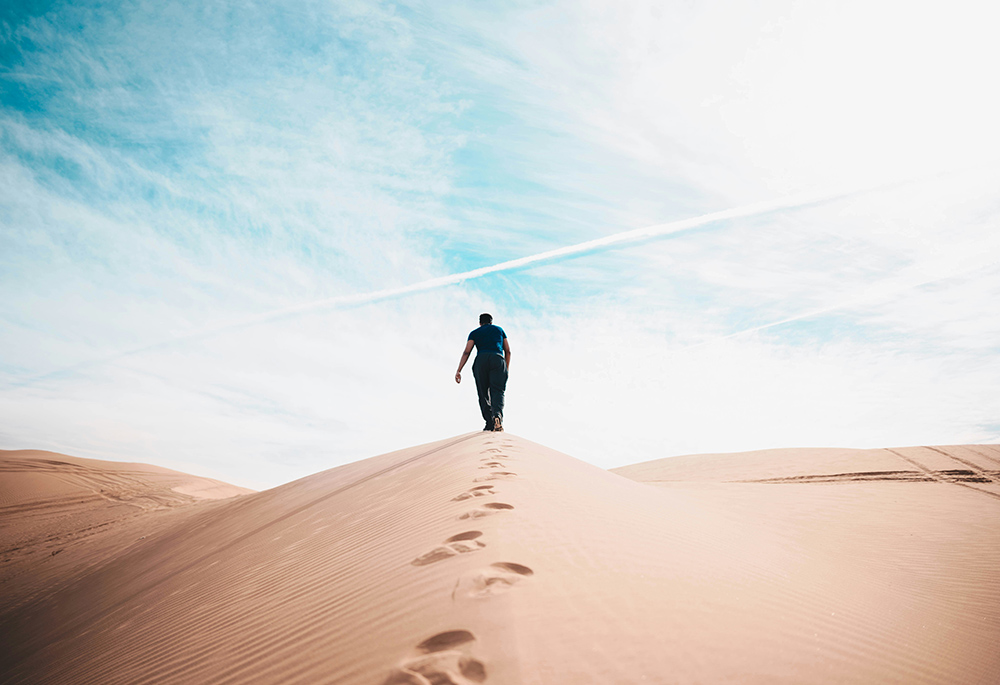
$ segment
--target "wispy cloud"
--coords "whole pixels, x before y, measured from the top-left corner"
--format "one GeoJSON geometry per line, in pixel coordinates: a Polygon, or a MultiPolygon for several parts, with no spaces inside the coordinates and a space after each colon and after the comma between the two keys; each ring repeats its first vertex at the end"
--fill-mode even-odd
{"type": "MultiPolygon", "coordinates": [[[[355,294],[337,296],[298,304],[224,323],[118,353],[101,359],[93,360],[14,383],[12,387],[22,387],[39,381],[86,368],[91,368],[126,357],[243,328],[274,322],[290,317],[320,310],[362,305],[387,300],[454,285],[489,275],[523,269],[537,264],[581,256],[617,246],[659,238],[729,220],[763,215],[853,196],[872,189],[848,189],[796,195],[715,212],[687,219],[635,229],[471,270],[429,279],[408,285],[355,294]]],[[[764,326],[754,327],[754,331],[811,316],[845,306],[853,302],[806,313],[764,326]]]]}

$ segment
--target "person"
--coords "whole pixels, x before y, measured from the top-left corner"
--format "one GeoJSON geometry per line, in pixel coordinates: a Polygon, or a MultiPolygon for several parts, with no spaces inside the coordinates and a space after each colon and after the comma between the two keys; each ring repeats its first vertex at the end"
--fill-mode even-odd
{"type": "Polygon", "coordinates": [[[508,375],[511,353],[507,337],[503,329],[492,324],[493,317],[488,313],[484,313],[479,316],[480,327],[470,332],[455,375],[456,384],[461,382],[461,372],[475,345],[477,354],[472,366],[482,415],[486,423],[483,431],[503,431],[504,396],[508,375]]]}

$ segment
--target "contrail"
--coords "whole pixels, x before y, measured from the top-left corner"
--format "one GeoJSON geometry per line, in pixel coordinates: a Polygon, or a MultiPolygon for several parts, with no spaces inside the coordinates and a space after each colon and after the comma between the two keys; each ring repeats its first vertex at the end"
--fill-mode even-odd
{"type": "Polygon", "coordinates": [[[106,364],[124,358],[185,342],[206,338],[237,329],[261,324],[322,309],[332,309],[378,302],[458,284],[491,274],[521,269],[536,264],[575,257],[613,247],[671,235],[728,220],[764,215],[778,211],[799,208],[846,198],[902,183],[898,181],[868,186],[798,194],[701,215],[696,217],[639,228],[471,270],[426,280],[404,286],[348,295],[336,296],[279,309],[209,327],[147,345],[122,351],[12,383],[11,387],[26,387],[46,379],[106,364]]]}
{"type": "Polygon", "coordinates": [[[762,215],[786,209],[798,208],[853,196],[889,185],[883,183],[879,186],[787,196],[780,199],[761,202],[681,220],[653,225],[498,263],[493,265],[426,280],[405,286],[349,295],[336,296],[275,310],[173,338],[160,345],[217,334],[229,330],[263,323],[273,320],[317,310],[372,303],[441,288],[496,273],[521,269],[535,264],[574,257],[612,247],[665,236],[727,220],[762,215]]]}
{"type": "Polygon", "coordinates": [[[762,331],[771,328],[818,316],[842,309],[849,308],[879,300],[884,300],[910,290],[964,276],[968,276],[1000,265],[1000,260],[995,260],[971,269],[963,269],[935,277],[921,280],[906,281],[893,285],[885,280],[874,285],[889,285],[889,287],[878,291],[874,286],[855,296],[831,304],[778,320],[740,330],[686,346],[682,349],[692,349],[729,339],[762,331]]]}

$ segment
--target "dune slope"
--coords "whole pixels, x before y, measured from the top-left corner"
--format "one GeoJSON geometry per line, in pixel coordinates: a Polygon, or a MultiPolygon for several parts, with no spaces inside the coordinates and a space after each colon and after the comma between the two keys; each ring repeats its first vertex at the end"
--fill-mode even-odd
{"type": "Polygon", "coordinates": [[[616,468],[610,471],[634,480],[653,484],[688,481],[719,482],[804,482],[909,481],[971,483],[973,488],[1000,494],[996,486],[1000,478],[1000,448],[994,445],[966,445],[962,446],[929,446],[876,449],[812,448],[798,449],[776,449],[737,453],[677,456],[616,468]]]}
{"type": "MultiPolygon", "coordinates": [[[[918,471],[928,478],[796,479],[800,477],[859,473],[870,467],[837,457],[804,467],[791,455],[761,457],[753,469],[739,463],[701,480],[693,474],[718,468],[717,459],[689,460],[687,479],[660,477],[654,486],[602,470],[507,433],[473,433],[339,467],[268,491],[188,509],[92,567],[0,615],[7,648],[0,656],[0,670],[9,682],[324,682],[349,684],[506,683],[994,683],[1000,670],[1000,582],[1000,498],[993,491],[997,448],[979,446],[978,480],[965,482],[949,470],[903,450],[899,464],[873,461],[869,472],[918,471]]],[[[653,475],[664,473],[648,464],[629,468],[653,475]]],[[[941,449],[941,465],[958,463],[941,449]]]]}
{"type": "Polygon", "coordinates": [[[96,564],[101,563],[150,530],[168,524],[177,516],[186,516],[194,505],[247,494],[253,491],[217,481],[150,465],[85,459],[41,450],[0,450],[0,617],[13,607],[96,564]]]}

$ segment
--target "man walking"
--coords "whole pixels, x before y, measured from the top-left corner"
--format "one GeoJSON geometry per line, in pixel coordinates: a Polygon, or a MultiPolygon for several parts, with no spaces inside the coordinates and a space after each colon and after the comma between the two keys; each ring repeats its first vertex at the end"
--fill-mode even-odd
{"type": "Polygon", "coordinates": [[[511,353],[507,337],[503,329],[492,324],[492,316],[486,312],[479,317],[480,326],[470,333],[455,376],[456,383],[461,383],[461,372],[471,353],[473,346],[477,348],[477,355],[472,367],[477,389],[481,411],[486,423],[483,431],[503,431],[504,394],[507,380],[511,353]]]}

